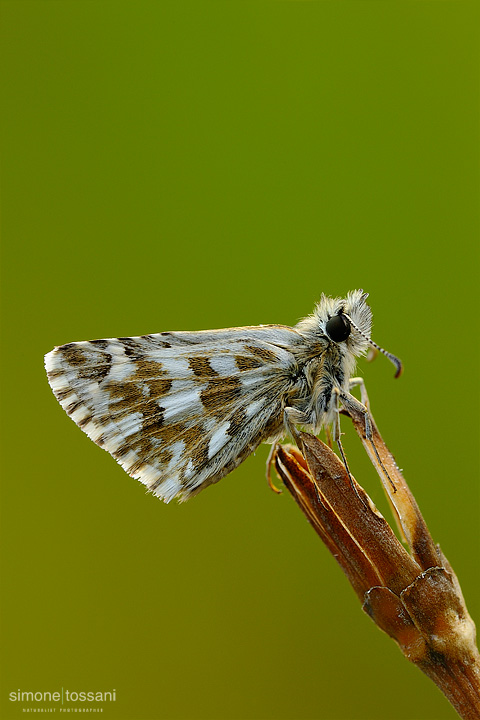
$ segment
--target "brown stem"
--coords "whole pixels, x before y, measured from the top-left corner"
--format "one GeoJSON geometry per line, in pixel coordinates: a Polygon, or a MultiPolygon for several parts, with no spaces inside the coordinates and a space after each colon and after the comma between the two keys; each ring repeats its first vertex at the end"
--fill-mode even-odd
{"type": "Polygon", "coordinates": [[[456,575],[440,549],[433,541],[416,502],[391,454],[372,420],[372,434],[367,438],[365,431],[365,417],[351,416],[356,429],[383,482],[403,534],[410,546],[411,554],[406,551],[364,490],[348,474],[343,464],[330,448],[313,436],[301,432],[297,437],[303,453],[290,446],[277,446],[273,458],[277,472],[307,518],[342,568],[367,612],[377,625],[395,640],[405,656],[434,681],[462,717],[468,720],[480,720],[480,658],[475,642],[475,626],[468,613],[456,575]]]}

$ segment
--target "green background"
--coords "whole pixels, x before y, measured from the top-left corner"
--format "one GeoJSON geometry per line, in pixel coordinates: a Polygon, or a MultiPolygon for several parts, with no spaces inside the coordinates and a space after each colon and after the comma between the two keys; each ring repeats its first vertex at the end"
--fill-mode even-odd
{"type": "MultiPolygon", "coordinates": [[[[312,309],[321,292],[338,296],[357,286],[369,291],[374,318],[374,339],[404,360],[405,376],[394,382],[392,366],[381,356],[371,365],[360,362],[379,427],[403,468],[433,534],[458,573],[471,614],[479,619],[477,434],[478,430],[478,92],[479,4],[471,2],[266,2],[2,1],[3,283],[2,313],[3,575],[2,709],[5,719],[21,717],[21,707],[6,699],[13,690],[116,690],[117,702],[106,707],[102,716],[123,719],[437,719],[457,716],[441,694],[364,615],[351,588],[290,497],[273,495],[264,480],[266,445],[229,477],[187,504],[167,506],[150,496],[69,420],[52,395],[45,378],[42,356],[54,346],[74,340],[261,323],[293,324],[312,309]]],[[[379,482],[351,429],[346,426],[345,446],[353,472],[386,511],[379,482]]]]}

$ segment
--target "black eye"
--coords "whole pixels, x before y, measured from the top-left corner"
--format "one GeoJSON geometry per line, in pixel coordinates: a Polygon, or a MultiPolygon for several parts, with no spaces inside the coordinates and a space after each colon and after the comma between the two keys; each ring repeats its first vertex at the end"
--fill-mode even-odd
{"type": "Polygon", "coordinates": [[[330,338],[335,342],[340,342],[346,340],[351,331],[350,325],[346,318],[342,315],[336,315],[329,319],[326,325],[326,330],[330,338]]]}

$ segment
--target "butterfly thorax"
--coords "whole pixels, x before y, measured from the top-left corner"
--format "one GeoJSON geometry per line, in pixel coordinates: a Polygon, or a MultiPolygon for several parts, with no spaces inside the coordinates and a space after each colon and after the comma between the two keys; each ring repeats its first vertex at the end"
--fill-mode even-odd
{"type": "Polygon", "coordinates": [[[327,324],[332,317],[346,313],[354,320],[364,334],[369,334],[371,329],[371,312],[366,302],[366,295],[359,291],[354,291],[345,298],[330,298],[323,296],[312,314],[299,322],[294,329],[301,339],[292,350],[298,364],[298,380],[288,400],[289,404],[296,412],[292,416],[293,420],[305,426],[309,426],[316,432],[324,425],[333,422],[337,405],[337,396],[335,389],[348,391],[350,379],[354,373],[357,357],[365,353],[368,344],[363,336],[357,332],[350,333],[345,340],[336,342],[331,339],[327,331],[327,324]]]}
{"type": "Polygon", "coordinates": [[[298,369],[295,383],[286,399],[286,405],[297,411],[291,416],[294,421],[316,432],[324,425],[332,422],[334,416],[336,404],[336,396],[334,388],[343,389],[348,389],[349,381],[355,367],[355,358],[346,347],[340,347],[335,343],[327,341],[312,344],[307,341],[304,346],[298,349],[298,369]]]}

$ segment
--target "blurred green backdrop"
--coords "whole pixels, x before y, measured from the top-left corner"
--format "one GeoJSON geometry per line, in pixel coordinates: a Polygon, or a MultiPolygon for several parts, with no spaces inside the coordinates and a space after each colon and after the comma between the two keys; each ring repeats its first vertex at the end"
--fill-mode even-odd
{"type": "MultiPolygon", "coordinates": [[[[311,311],[321,292],[337,295],[359,286],[370,292],[375,339],[404,360],[405,374],[396,382],[389,362],[361,363],[378,425],[402,466],[433,533],[459,574],[471,614],[479,619],[477,434],[478,430],[478,91],[479,5],[473,2],[361,1],[329,2],[37,1],[2,2],[3,156],[3,425],[3,569],[2,716],[20,718],[22,705],[7,700],[11,690],[116,690],[117,702],[104,706],[104,716],[137,720],[376,719],[455,718],[455,714],[438,690],[412,666],[362,612],[343,575],[287,495],[274,496],[264,480],[265,445],[230,477],[184,506],[166,505],[151,497],[67,418],[50,391],[43,371],[43,355],[55,345],[82,339],[274,322],[292,324],[311,311]]],[[[379,483],[356,438],[346,426],[345,443],[354,473],[387,513],[379,483]]]]}

